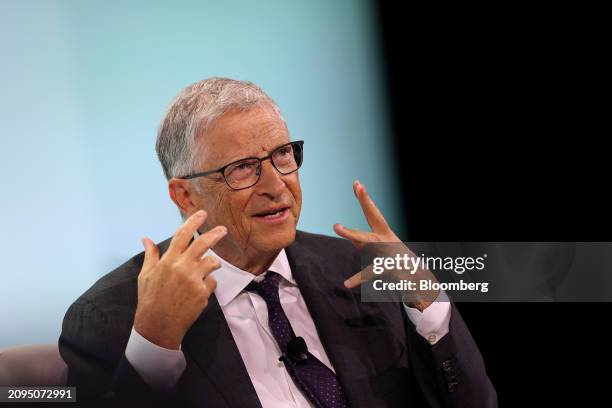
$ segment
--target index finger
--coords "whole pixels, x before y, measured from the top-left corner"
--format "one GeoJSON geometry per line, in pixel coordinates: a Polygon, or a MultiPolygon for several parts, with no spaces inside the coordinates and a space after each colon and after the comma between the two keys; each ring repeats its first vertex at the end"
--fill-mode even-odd
{"type": "Polygon", "coordinates": [[[184,253],[188,257],[195,259],[200,259],[207,250],[211,248],[219,242],[227,233],[227,228],[224,226],[217,226],[211,230],[206,232],[202,234],[196,239],[194,241],[184,253]]]}
{"type": "Polygon", "coordinates": [[[193,214],[179,227],[171,241],[167,253],[172,255],[175,254],[181,254],[187,247],[198,227],[202,225],[207,215],[204,210],[200,210],[193,214]]]}
{"type": "Polygon", "coordinates": [[[373,201],[370,197],[365,188],[365,185],[362,184],[356,179],[353,185],[355,194],[359,202],[366,219],[373,232],[388,232],[389,227],[384,217],[373,201]]]}

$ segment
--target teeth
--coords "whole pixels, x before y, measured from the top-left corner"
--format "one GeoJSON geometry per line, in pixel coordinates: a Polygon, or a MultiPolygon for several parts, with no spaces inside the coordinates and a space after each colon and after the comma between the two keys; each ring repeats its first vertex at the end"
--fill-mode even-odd
{"type": "Polygon", "coordinates": [[[272,218],[278,216],[282,213],[282,210],[281,210],[277,212],[272,214],[265,215],[264,218],[272,218]]]}

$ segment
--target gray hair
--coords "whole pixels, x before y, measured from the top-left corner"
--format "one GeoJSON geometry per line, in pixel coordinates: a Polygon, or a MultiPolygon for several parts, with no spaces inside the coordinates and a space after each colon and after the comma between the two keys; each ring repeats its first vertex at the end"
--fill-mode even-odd
{"type": "Polygon", "coordinates": [[[218,77],[213,77],[195,83],[188,86],[177,95],[170,105],[159,127],[156,144],[156,151],[165,175],[168,180],[173,177],[181,177],[197,171],[200,164],[196,140],[197,136],[202,132],[207,130],[214,122],[230,109],[247,110],[260,103],[268,103],[285,123],[281,113],[275,102],[256,85],[250,82],[218,77]]]}

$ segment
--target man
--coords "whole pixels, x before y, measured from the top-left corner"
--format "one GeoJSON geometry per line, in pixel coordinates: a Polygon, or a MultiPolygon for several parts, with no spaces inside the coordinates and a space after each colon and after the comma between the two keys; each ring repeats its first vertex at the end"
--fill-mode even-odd
{"type": "Polygon", "coordinates": [[[357,249],[366,242],[399,242],[361,183],[355,181],[354,192],[373,231],[366,233],[335,224],[334,229],[345,240],[296,231],[302,201],[298,172],[303,156],[303,142],[291,142],[286,125],[276,104],[253,83],[213,77],[187,87],[174,100],[160,126],[156,149],[169,184],[169,194],[185,221],[173,237],[156,246],[149,238],[142,239],[146,250],[98,281],[72,305],[65,316],[59,349],[69,368],[69,383],[77,386],[80,397],[156,399],[202,407],[484,407],[496,406],[496,394],[486,374],[482,358],[457,310],[448,302],[421,302],[417,304],[360,303],[357,249]]]}

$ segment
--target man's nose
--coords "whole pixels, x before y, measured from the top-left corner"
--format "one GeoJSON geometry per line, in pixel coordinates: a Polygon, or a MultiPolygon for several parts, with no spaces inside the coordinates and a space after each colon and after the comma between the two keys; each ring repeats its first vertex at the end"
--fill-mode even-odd
{"type": "Polygon", "coordinates": [[[256,185],[257,192],[260,194],[265,194],[269,195],[273,197],[280,195],[283,191],[285,187],[285,184],[280,173],[276,170],[270,161],[264,161],[261,165],[261,173],[259,181],[256,185]]]}

